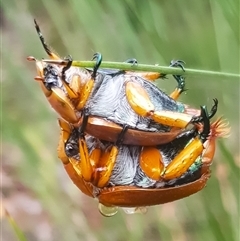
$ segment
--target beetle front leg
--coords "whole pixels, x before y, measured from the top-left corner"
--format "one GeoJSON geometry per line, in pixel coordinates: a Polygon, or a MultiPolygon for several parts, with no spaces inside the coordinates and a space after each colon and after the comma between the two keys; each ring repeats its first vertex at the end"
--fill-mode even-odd
{"type": "Polygon", "coordinates": [[[79,165],[79,169],[85,181],[90,182],[97,187],[101,188],[106,186],[109,180],[117,158],[118,152],[118,146],[121,141],[122,143],[123,136],[126,132],[126,128],[123,129],[118,138],[116,144],[106,150],[103,151],[97,148],[95,148],[89,156],[88,148],[85,139],[84,135],[84,131],[88,121],[88,117],[84,115],[83,117],[83,121],[79,135],[79,150],[81,161],[76,165],[79,165]]]}
{"type": "Polygon", "coordinates": [[[109,181],[115,164],[119,150],[118,146],[120,146],[121,145],[125,134],[128,128],[128,126],[124,126],[120,134],[119,135],[117,140],[115,144],[111,147],[106,150],[105,151],[101,157],[97,165],[97,167],[94,174],[95,178],[94,183],[96,186],[101,188],[106,186],[107,185],[109,181]]]}
{"type": "Polygon", "coordinates": [[[79,110],[83,109],[89,97],[94,86],[95,79],[97,74],[97,71],[101,64],[102,60],[102,55],[98,53],[95,53],[93,57],[93,60],[96,60],[96,63],[93,69],[92,76],[91,74],[91,79],[86,82],[82,89],[80,94],[79,103],[77,105],[77,110],[79,110]]]}

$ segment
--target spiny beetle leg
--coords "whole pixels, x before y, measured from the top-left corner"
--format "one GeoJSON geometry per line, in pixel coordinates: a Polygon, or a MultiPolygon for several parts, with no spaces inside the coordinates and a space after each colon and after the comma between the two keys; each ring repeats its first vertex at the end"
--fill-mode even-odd
{"type": "MultiPolygon", "coordinates": [[[[210,119],[216,114],[218,107],[218,101],[215,97],[213,100],[214,103],[209,114],[208,113],[208,118],[210,119]]],[[[203,116],[201,115],[199,116],[193,117],[191,121],[189,122],[194,123],[198,123],[203,122],[203,116]]]]}
{"type": "Polygon", "coordinates": [[[168,180],[175,179],[173,178],[178,178],[183,175],[196,160],[203,152],[204,148],[203,144],[207,139],[209,135],[210,131],[210,123],[209,118],[206,107],[205,106],[201,106],[201,115],[203,122],[203,128],[202,132],[198,135],[200,136],[195,138],[184,148],[184,150],[179,153],[166,168],[166,169],[163,175],[163,179],[168,180]]]}

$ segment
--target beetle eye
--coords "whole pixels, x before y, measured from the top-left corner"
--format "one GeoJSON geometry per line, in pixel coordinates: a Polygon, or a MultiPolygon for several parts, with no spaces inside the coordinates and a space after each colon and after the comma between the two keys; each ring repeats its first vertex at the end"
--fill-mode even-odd
{"type": "Polygon", "coordinates": [[[69,158],[70,157],[74,156],[78,154],[78,147],[77,146],[72,144],[73,143],[67,143],[65,149],[66,154],[69,158]]]}

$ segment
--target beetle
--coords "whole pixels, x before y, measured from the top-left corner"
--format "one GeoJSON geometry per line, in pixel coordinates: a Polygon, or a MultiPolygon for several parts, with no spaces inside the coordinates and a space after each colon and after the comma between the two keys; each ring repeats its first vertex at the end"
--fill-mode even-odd
{"type": "MultiPolygon", "coordinates": [[[[104,71],[99,71],[98,69],[101,63],[101,56],[98,54],[93,56],[97,63],[92,71],[75,67],[71,67],[71,60],[69,60],[69,65],[65,67],[45,63],[44,60],[39,61],[32,57],[27,58],[36,61],[38,76],[34,79],[39,80],[44,93],[52,106],[60,115],[63,119],[76,126],[80,126],[83,120],[84,114],[89,117],[89,125],[87,125],[85,131],[91,135],[93,135],[100,139],[115,142],[124,125],[128,125],[128,130],[123,141],[124,144],[140,145],[151,145],[167,143],[172,140],[187,126],[194,121],[194,117],[200,115],[200,110],[191,108],[188,106],[175,101],[178,97],[185,89],[185,82],[183,76],[175,76],[178,82],[178,86],[174,92],[169,96],[156,87],[150,80],[154,80],[162,75],[158,73],[144,73],[126,72],[118,71],[112,74],[108,74],[104,71]]],[[[59,56],[50,50],[44,39],[39,27],[35,20],[35,25],[40,39],[45,50],[51,59],[61,60],[59,56]]],[[[182,66],[182,62],[173,62],[171,66],[182,66]]]]}
{"type": "Polygon", "coordinates": [[[145,206],[155,205],[173,201],[189,196],[201,190],[205,185],[210,176],[210,167],[214,155],[216,138],[226,135],[228,131],[225,123],[219,119],[210,125],[208,116],[205,108],[201,108],[204,121],[199,129],[201,134],[196,127],[186,131],[173,140],[172,142],[154,147],[147,147],[120,145],[118,153],[116,154],[114,164],[111,155],[111,144],[105,141],[99,140],[94,137],[87,135],[86,142],[90,155],[89,162],[83,164],[85,157],[80,148],[80,144],[81,135],[77,129],[60,119],[59,122],[61,129],[58,151],[58,156],[62,161],[69,176],[82,192],[91,197],[97,198],[100,204],[98,209],[105,215],[113,215],[116,211],[116,207],[139,208],[145,206]],[[107,182],[101,182],[102,179],[108,178],[107,182]],[[105,174],[110,170],[110,175],[105,174]]]}

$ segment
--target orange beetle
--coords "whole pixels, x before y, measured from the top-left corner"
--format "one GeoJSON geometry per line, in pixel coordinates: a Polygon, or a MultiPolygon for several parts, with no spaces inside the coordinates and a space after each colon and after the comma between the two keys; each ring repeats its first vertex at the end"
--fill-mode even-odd
{"type": "Polygon", "coordinates": [[[203,124],[199,124],[200,135],[195,127],[188,131],[180,135],[170,143],[153,147],[130,146],[120,145],[118,151],[110,144],[99,140],[94,137],[87,135],[86,138],[87,149],[85,153],[81,151],[81,133],[63,120],[59,120],[61,131],[58,152],[58,156],[62,161],[69,176],[82,192],[89,196],[99,199],[99,211],[108,217],[116,213],[117,207],[134,208],[132,211],[137,210],[142,207],[160,204],[177,200],[186,197],[199,191],[205,186],[210,174],[209,167],[212,161],[215,150],[215,143],[216,137],[224,136],[228,131],[225,124],[220,119],[210,125],[206,110],[202,107],[203,119],[203,124]]]}
{"type": "MultiPolygon", "coordinates": [[[[41,87],[49,102],[59,115],[68,122],[76,126],[81,126],[83,113],[89,115],[89,120],[85,130],[88,134],[107,141],[116,142],[118,136],[121,132],[124,125],[129,127],[123,141],[124,144],[141,145],[154,145],[166,143],[172,140],[193,121],[193,116],[200,116],[200,111],[196,109],[192,109],[187,106],[175,101],[184,89],[184,79],[180,76],[175,76],[178,82],[178,86],[174,92],[169,96],[164,93],[146,79],[151,80],[161,77],[159,73],[140,73],[128,72],[114,76],[110,74],[102,74],[98,69],[102,59],[99,55],[95,55],[97,62],[95,68],[91,71],[70,66],[62,67],[59,65],[48,64],[43,61],[39,61],[32,57],[27,58],[30,60],[35,60],[38,72],[38,76],[35,79],[40,81],[41,87]]],[[[39,27],[35,21],[36,28],[44,48],[51,59],[57,60],[61,60],[59,56],[51,51],[47,45],[40,31],[39,27]]],[[[182,67],[181,62],[173,62],[171,66],[178,65],[182,67]]]]}

